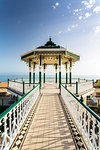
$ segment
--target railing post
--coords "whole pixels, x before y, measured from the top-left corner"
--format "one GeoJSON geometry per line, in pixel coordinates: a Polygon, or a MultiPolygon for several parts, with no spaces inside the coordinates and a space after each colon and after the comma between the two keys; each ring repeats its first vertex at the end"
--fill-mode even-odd
{"type": "Polygon", "coordinates": [[[81,95],[80,102],[83,103],[83,97],[81,95]]]}
{"type": "Polygon", "coordinates": [[[78,94],[78,82],[76,80],[76,94],[78,94]]]}
{"type": "Polygon", "coordinates": [[[93,84],[93,88],[94,86],[94,79],[92,80],[93,84]]]}
{"type": "Polygon", "coordinates": [[[19,101],[19,95],[17,93],[17,101],[19,101]]]}
{"type": "Polygon", "coordinates": [[[78,83],[80,83],[80,78],[78,78],[78,83]]]}
{"type": "Polygon", "coordinates": [[[9,86],[9,78],[8,80],[8,88],[9,86]]]}
{"type": "Polygon", "coordinates": [[[23,80],[23,94],[25,94],[25,84],[23,80]]]}

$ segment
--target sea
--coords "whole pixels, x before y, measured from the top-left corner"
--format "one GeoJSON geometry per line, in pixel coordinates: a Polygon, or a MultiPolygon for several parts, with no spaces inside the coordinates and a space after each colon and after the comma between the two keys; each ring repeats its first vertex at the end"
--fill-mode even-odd
{"type": "MultiPolygon", "coordinates": [[[[7,82],[9,78],[11,80],[15,79],[19,79],[23,78],[24,79],[28,79],[28,75],[26,74],[11,74],[7,73],[9,74],[0,74],[0,82],[7,82]]],[[[89,80],[87,79],[92,80],[94,79],[94,81],[99,80],[100,80],[100,75],[74,75],[71,77],[76,78],[86,79],[89,80]]],[[[55,81],[55,75],[46,75],[46,81],[51,82],[55,81]]],[[[39,76],[35,75],[37,76],[35,77],[37,82],[38,82],[39,76]]],[[[63,75],[62,74],[62,79],[65,80],[65,76],[63,75]]]]}

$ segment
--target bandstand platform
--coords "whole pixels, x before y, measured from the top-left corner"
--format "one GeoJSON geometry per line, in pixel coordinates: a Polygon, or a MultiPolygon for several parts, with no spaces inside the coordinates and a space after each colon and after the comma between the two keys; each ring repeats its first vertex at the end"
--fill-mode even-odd
{"type": "Polygon", "coordinates": [[[94,92],[93,84],[93,80],[77,79],[72,79],[72,67],[74,63],[80,59],[80,56],[60,46],[55,44],[50,38],[48,42],[44,46],[40,46],[35,49],[28,52],[22,55],[21,56],[21,60],[25,61],[29,68],[29,80],[23,79],[8,80],[8,90],[12,92],[17,94],[17,102],[15,103],[4,112],[0,116],[0,150],[100,150],[100,117],[91,110],[86,104],[86,97],[94,92]],[[55,82],[47,82],[46,79],[45,68],[46,70],[47,65],[53,65],[55,69],[55,82]],[[62,63],[65,67],[66,71],[66,77],[65,82],[62,82],[61,73],[61,67],[62,63]],[[39,66],[39,82],[36,82],[35,74],[36,74],[35,70],[37,65],[39,66]],[[58,79],[57,71],[59,67],[59,77],[58,79]],[[33,78],[31,71],[33,66],[33,78]],[[42,77],[42,66],[43,68],[43,80],[42,77]]]}

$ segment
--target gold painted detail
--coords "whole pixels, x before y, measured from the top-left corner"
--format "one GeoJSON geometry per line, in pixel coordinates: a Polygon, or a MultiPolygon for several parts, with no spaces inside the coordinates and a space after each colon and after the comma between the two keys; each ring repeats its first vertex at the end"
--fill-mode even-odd
{"type": "Polygon", "coordinates": [[[59,66],[59,72],[61,72],[61,66],[59,66]]]}
{"type": "Polygon", "coordinates": [[[39,70],[41,73],[42,67],[42,66],[39,66],[39,70]]]}
{"type": "Polygon", "coordinates": [[[72,68],[73,67],[69,67],[70,73],[72,68]]]}
{"type": "Polygon", "coordinates": [[[31,72],[31,67],[29,67],[29,72],[31,72]]]}

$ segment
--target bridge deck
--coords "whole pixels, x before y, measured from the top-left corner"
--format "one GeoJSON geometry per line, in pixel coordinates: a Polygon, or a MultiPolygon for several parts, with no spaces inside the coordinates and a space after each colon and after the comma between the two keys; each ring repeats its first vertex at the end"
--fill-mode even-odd
{"type": "Polygon", "coordinates": [[[53,150],[53,149],[58,150],[74,150],[76,149],[70,132],[67,124],[66,121],[60,101],[58,96],[59,90],[56,85],[49,83],[50,84],[45,84],[45,86],[41,89],[42,95],[38,106],[33,120],[31,124],[30,128],[27,135],[22,147],[22,150],[44,150],[48,149],[53,150]]]}

